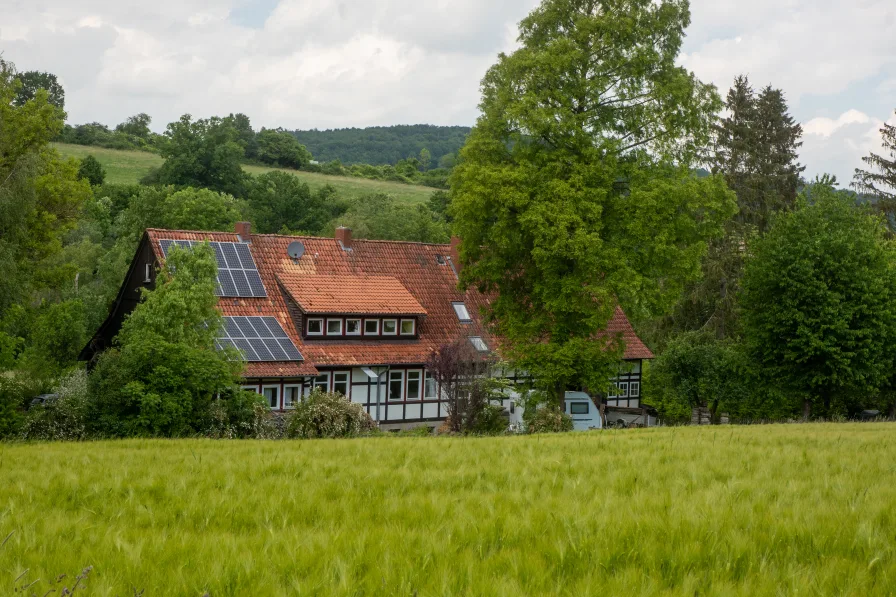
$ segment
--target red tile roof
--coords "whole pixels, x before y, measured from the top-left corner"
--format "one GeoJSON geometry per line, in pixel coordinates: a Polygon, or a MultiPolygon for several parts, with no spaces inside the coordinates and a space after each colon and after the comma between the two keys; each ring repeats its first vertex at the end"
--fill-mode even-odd
{"type": "MultiPolygon", "coordinates": [[[[457,276],[450,260],[443,257],[453,255],[450,245],[386,241],[352,240],[352,251],[345,251],[335,239],[273,235],[251,235],[250,248],[268,294],[267,298],[222,298],[219,304],[224,315],[269,315],[277,318],[306,360],[302,363],[252,363],[246,373],[246,377],[261,376],[281,365],[286,372],[290,366],[312,373],[315,367],[375,365],[423,364],[434,350],[459,338],[480,335],[490,348],[498,348],[498,343],[482,323],[480,313],[489,299],[473,289],[462,292],[457,289],[457,276]],[[291,320],[289,302],[303,305],[303,300],[313,309],[336,309],[328,312],[358,313],[411,314],[426,315],[418,320],[417,339],[335,340],[302,340],[299,330],[302,322],[291,320]],[[452,302],[464,302],[474,321],[461,324],[454,311],[452,302]],[[287,255],[287,246],[300,239],[305,246],[305,255],[296,262],[287,255]],[[335,282],[352,290],[346,296],[333,292],[335,282]]],[[[164,260],[158,241],[162,239],[241,242],[235,233],[151,230],[146,231],[159,262],[164,260]]],[[[626,342],[625,359],[653,358],[652,353],[637,336],[620,308],[608,325],[608,332],[621,334],[626,342]]],[[[270,376],[288,376],[278,372],[270,376]]]]}
{"type": "Polygon", "coordinates": [[[302,275],[296,272],[284,272],[276,276],[288,294],[306,314],[404,315],[425,315],[426,311],[408,290],[395,277],[358,275],[350,276],[322,275],[302,275]]]}

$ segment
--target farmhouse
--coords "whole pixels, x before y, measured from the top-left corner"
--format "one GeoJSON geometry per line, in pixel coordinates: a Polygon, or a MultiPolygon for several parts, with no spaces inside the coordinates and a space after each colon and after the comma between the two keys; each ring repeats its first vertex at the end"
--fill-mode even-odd
{"type": "MultiPolygon", "coordinates": [[[[315,388],[339,392],[361,405],[377,421],[386,426],[441,421],[448,413],[425,366],[429,355],[443,345],[464,338],[479,352],[495,351],[498,344],[480,320],[480,309],[488,299],[474,290],[457,290],[457,242],[437,244],[352,239],[351,229],[338,227],[334,238],[251,234],[250,224],[243,222],[231,233],[147,229],[110,314],[80,355],[87,361],[111,344],[125,317],[139,302],[140,288],[154,288],[157,270],[171,247],[209,241],[217,258],[219,306],[226,325],[217,343],[236,347],[246,355],[248,364],[244,372],[244,387],[262,394],[273,410],[288,410],[315,388]]],[[[616,390],[604,399],[609,407],[640,408],[642,360],[653,356],[636,334],[620,308],[607,327],[609,332],[625,337],[624,372],[616,381],[616,390]]]]}

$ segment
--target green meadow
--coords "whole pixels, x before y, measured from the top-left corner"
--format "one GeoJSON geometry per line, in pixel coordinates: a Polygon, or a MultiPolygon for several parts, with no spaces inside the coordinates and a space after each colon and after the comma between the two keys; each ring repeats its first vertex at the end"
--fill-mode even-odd
{"type": "Polygon", "coordinates": [[[781,426],[672,428],[490,438],[384,437],[352,440],[292,441],[134,440],[104,442],[0,445],[0,542],[0,593],[8,594],[24,583],[38,581],[28,590],[43,596],[51,579],[93,566],[84,595],[233,595],[589,595],[889,595],[896,591],[896,424],[812,424],[781,426]]]}
{"type": "MultiPolygon", "coordinates": [[[[57,143],[50,144],[64,157],[72,157],[80,160],[89,155],[93,155],[103,166],[107,174],[106,182],[121,184],[135,184],[153,168],[161,166],[163,160],[159,155],[148,152],[107,149],[99,147],[57,143]]],[[[385,193],[393,196],[397,201],[413,204],[426,202],[435,189],[419,185],[411,185],[395,182],[380,181],[354,177],[334,176],[288,169],[278,169],[300,178],[313,190],[328,184],[334,187],[342,198],[351,199],[374,193],[385,193]]],[[[251,165],[243,165],[244,170],[255,175],[275,170],[275,168],[251,165]]]]}

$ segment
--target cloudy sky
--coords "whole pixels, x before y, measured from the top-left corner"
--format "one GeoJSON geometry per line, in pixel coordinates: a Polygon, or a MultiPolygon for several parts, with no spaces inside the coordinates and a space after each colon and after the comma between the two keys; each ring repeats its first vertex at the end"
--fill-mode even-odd
{"type": "MultiPolygon", "coordinates": [[[[319,128],[418,123],[471,125],[477,116],[478,82],[499,51],[513,48],[517,23],[538,0],[175,0],[0,0],[0,51],[21,70],[47,70],[58,74],[65,87],[69,122],[99,121],[112,126],[138,111],[151,114],[156,131],[185,112],[199,117],[236,112],[248,113],[256,127],[319,128]]],[[[769,83],[785,90],[793,113],[805,128],[802,156],[809,176],[830,171],[847,184],[862,155],[879,146],[878,128],[896,109],[896,1],[883,0],[692,0],[692,21],[680,62],[725,92],[736,73],[747,73],[757,87],[769,83]]]]}

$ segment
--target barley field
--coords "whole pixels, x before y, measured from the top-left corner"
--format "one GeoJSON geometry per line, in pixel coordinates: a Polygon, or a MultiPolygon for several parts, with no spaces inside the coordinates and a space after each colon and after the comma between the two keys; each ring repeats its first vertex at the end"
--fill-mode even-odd
{"type": "Polygon", "coordinates": [[[809,425],[628,430],[501,438],[434,438],[388,437],[352,440],[292,441],[133,440],[108,442],[0,445],[0,550],[0,593],[13,595],[15,588],[36,581],[26,594],[44,595],[60,573],[70,579],[91,565],[82,595],[175,595],[220,597],[234,595],[886,595],[896,593],[896,424],[813,424],[809,425]]]}
{"type": "MultiPolygon", "coordinates": [[[[407,204],[425,203],[436,189],[424,186],[405,184],[398,182],[381,181],[348,176],[333,176],[317,173],[244,164],[243,169],[251,174],[256,175],[275,170],[279,170],[294,175],[307,184],[312,191],[330,183],[342,199],[354,199],[377,192],[391,195],[399,202],[407,204]]],[[[102,165],[107,173],[106,181],[110,183],[123,184],[135,184],[153,168],[160,167],[164,160],[158,155],[149,152],[109,149],[100,147],[58,143],[51,143],[62,157],[80,159],[92,154],[102,165]]]]}

